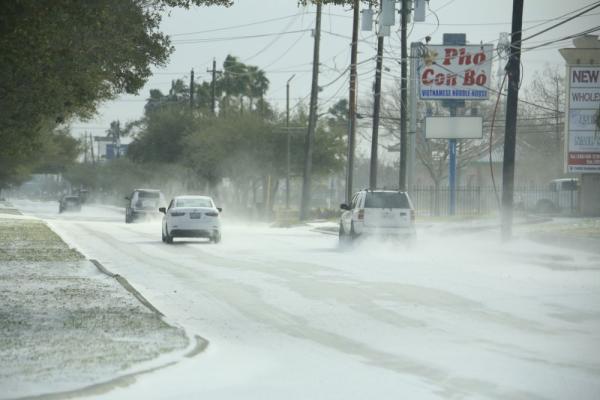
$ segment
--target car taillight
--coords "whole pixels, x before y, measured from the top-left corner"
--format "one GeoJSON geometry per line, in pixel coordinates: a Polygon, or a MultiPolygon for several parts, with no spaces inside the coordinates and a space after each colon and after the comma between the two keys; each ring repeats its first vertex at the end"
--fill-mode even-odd
{"type": "Polygon", "coordinates": [[[414,223],[416,218],[416,215],[415,210],[411,210],[410,213],[410,218],[412,223],[414,223]]]}
{"type": "Polygon", "coordinates": [[[185,214],[185,212],[171,212],[170,215],[174,217],[184,216],[185,214]]]}
{"type": "Polygon", "coordinates": [[[214,217],[218,217],[219,215],[219,213],[217,212],[211,212],[213,211],[205,213],[206,216],[214,217]]]}
{"type": "Polygon", "coordinates": [[[358,219],[360,220],[364,220],[364,209],[360,209],[358,212],[358,219]]]}

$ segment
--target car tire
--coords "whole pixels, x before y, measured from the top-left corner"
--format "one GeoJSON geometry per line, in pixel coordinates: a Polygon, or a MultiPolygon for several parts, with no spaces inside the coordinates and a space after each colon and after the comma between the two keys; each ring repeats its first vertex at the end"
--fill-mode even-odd
{"type": "Polygon", "coordinates": [[[166,233],[164,234],[165,238],[165,243],[170,244],[174,243],[173,242],[173,238],[168,232],[168,227],[166,227],[166,233]]]}
{"type": "Polygon", "coordinates": [[[338,235],[339,245],[342,246],[347,246],[349,241],[349,236],[346,234],[344,229],[342,223],[340,223],[338,235]]]}
{"type": "Polygon", "coordinates": [[[354,228],[354,225],[352,221],[350,230],[349,239],[350,241],[354,241],[358,238],[358,234],[356,232],[354,228]]]}

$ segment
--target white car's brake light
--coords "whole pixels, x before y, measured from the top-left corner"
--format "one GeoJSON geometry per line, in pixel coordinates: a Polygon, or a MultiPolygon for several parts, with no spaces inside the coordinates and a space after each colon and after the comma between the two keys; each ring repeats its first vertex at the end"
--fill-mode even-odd
{"type": "Polygon", "coordinates": [[[174,211],[170,212],[170,215],[174,217],[184,216],[185,214],[185,212],[172,212],[174,211]]]}

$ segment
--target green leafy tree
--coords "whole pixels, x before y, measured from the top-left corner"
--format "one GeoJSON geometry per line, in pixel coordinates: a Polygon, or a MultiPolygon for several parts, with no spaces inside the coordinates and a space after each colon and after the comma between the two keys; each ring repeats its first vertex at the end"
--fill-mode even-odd
{"type": "Polygon", "coordinates": [[[62,173],[71,165],[75,163],[80,153],[81,147],[79,141],[71,136],[69,129],[63,128],[52,132],[49,134],[41,136],[42,142],[42,146],[40,149],[38,161],[34,165],[33,172],[40,173],[62,173]]]}
{"type": "Polygon", "coordinates": [[[31,161],[39,157],[37,141],[38,137],[73,117],[87,118],[92,116],[100,103],[123,93],[137,93],[151,74],[151,65],[164,66],[173,49],[167,36],[159,30],[162,13],[169,7],[188,7],[192,5],[232,5],[232,0],[99,0],[93,1],[49,0],[15,0],[3,3],[0,9],[0,83],[0,168],[0,188],[32,166],[31,161]]]}
{"type": "Polygon", "coordinates": [[[188,107],[169,107],[160,109],[147,115],[139,126],[140,131],[129,145],[128,150],[128,157],[137,162],[144,163],[150,162],[169,163],[178,163],[181,159],[184,145],[183,140],[193,126],[193,116],[188,107]]]}

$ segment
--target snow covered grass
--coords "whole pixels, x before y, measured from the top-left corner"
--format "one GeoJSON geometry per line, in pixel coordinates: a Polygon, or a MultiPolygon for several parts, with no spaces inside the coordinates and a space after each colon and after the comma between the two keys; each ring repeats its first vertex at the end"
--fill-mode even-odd
{"type": "Polygon", "coordinates": [[[11,261],[73,261],[82,260],[83,258],[77,251],[70,248],[53,232],[41,221],[33,219],[26,220],[11,218],[0,218],[0,262],[11,261]]]}
{"type": "Polygon", "coordinates": [[[600,239],[600,218],[557,218],[551,223],[532,226],[529,230],[531,232],[548,233],[580,237],[587,237],[600,239]]]}
{"type": "Polygon", "coordinates": [[[59,391],[67,391],[104,381],[128,372],[139,363],[154,359],[164,353],[184,349],[189,343],[183,330],[168,325],[156,314],[147,309],[113,279],[100,273],[76,251],[70,248],[41,221],[0,217],[0,359],[3,365],[0,369],[0,399],[27,396],[59,391]]]}

